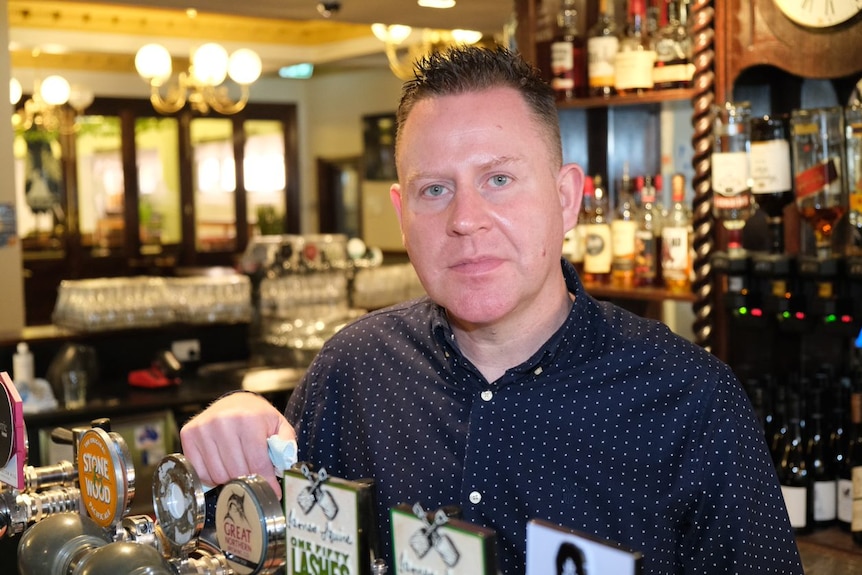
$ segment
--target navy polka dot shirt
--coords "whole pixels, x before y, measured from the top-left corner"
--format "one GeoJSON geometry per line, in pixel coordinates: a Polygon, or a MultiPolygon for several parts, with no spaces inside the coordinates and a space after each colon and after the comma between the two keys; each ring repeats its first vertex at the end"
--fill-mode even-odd
{"type": "Polygon", "coordinates": [[[644,574],[802,574],[799,557],[771,460],[747,397],[729,368],[705,351],[671,332],[666,326],[589,297],[569,263],[563,262],[567,283],[576,300],[566,322],[532,358],[489,383],[460,352],[442,309],[425,298],[371,313],[343,329],[325,345],[290,400],[286,415],[298,432],[300,459],[325,467],[330,474],[349,479],[372,477],[376,480],[380,540],[387,562],[392,565],[389,508],[400,503],[421,503],[426,510],[457,503],[465,520],[496,529],[499,569],[506,575],[525,573],[526,522],[536,517],[613,540],[644,553],[644,574]]]}

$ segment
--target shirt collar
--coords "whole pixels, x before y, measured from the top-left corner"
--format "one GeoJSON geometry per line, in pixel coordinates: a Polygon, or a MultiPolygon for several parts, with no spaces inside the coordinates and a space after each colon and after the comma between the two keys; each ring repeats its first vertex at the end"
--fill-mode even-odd
{"type": "MultiPolygon", "coordinates": [[[[567,341],[566,345],[570,345],[571,336],[578,330],[581,323],[578,318],[583,316],[591,299],[584,288],[573,265],[563,258],[561,264],[568,292],[574,295],[575,299],[566,321],[542,346],[534,355],[520,365],[511,368],[506,372],[521,375],[538,375],[553,363],[564,341],[567,341]]],[[[437,340],[443,347],[445,352],[452,362],[457,357],[466,360],[455,342],[455,337],[444,308],[435,304],[431,317],[431,328],[437,340]]]]}

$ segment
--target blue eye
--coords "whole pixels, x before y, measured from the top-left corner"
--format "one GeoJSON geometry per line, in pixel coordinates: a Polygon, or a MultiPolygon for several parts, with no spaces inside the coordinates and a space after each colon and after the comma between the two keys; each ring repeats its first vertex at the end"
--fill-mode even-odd
{"type": "Polygon", "coordinates": [[[446,188],[441,185],[432,185],[424,189],[424,195],[434,197],[438,197],[442,195],[446,192],[446,188]]]}
{"type": "Polygon", "coordinates": [[[509,183],[511,179],[510,177],[506,175],[499,174],[491,177],[490,182],[493,186],[503,186],[509,183]]]}

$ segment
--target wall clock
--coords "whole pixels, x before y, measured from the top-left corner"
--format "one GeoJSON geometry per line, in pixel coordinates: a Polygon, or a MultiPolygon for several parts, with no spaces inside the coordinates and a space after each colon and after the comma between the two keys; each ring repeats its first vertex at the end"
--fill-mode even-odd
{"type": "Polygon", "coordinates": [[[772,66],[802,78],[857,78],[862,69],[862,60],[854,56],[862,52],[862,0],[714,0],[716,11],[716,30],[719,58],[717,69],[716,97],[726,99],[731,96],[733,85],[739,75],[746,69],[762,65],[772,66]]]}
{"type": "Polygon", "coordinates": [[[828,28],[839,25],[851,19],[862,11],[862,0],[774,0],[777,7],[784,15],[798,25],[814,28],[828,28]]]}

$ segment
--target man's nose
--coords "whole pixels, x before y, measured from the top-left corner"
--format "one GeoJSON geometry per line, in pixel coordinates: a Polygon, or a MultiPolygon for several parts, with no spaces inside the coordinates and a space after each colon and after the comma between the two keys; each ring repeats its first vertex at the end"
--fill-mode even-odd
{"type": "Polygon", "coordinates": [[[489,227],[491,220],[488,201],[473,185],[459,185],[454,194],[453,199],[449,207],[448,232],[458,235],[467,235],[489,227]]]}

